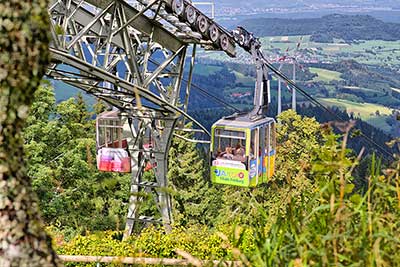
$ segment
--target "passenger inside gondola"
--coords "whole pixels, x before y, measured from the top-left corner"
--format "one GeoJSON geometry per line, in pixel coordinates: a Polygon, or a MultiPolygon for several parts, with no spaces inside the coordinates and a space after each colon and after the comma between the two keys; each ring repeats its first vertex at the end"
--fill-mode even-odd
{"type": "Polygon", "coordinates": [[[240,143],[238,143],[234,148],[229,146],[225,147],[225,149],[222,153],[221,149],[218,149],[217,152],[217,158],[221,159],[225,159],[243,162],[247,161],[246,160],[245,153],[245,149],[242,147],[240,143]]]}
{"type": "Polygon", "coordinates": [[[251,142],[250,150],[250,154],[249,155],[250,159],[255,159],[254,150],[254,144],[255,143],[251,142]]]}
{"type": "Polygon", "coordinates": [[[242,147],[240,143],[237,143],[237,144],[234,151],[234,156],[233,160],[244,162],[246,161],[245,155],[245,151],[243,147],[242,147]]]}
{"type": "Polygon", "coordinates": [[[224,153],[223,158],[231,160],[234,158],[234,152],[232,148],[228,146],[227,146],[225,150],[225,155],[224,153]]]}
{"type": "Polygon", "coordinates": [[[233,149],[229,146],[228,145],[225,149],[225,151],[221,152],[219,151],[217,154],[217,158],[227,159],[232,160],[234,157],[234,153],[233,149]]]}

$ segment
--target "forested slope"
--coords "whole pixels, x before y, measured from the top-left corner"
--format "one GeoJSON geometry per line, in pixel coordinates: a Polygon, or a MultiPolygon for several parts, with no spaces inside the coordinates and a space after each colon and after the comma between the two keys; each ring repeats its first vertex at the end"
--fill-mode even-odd
{"type": "Polygon", "coordinates": [[[254,32],[255,36],[271,36],[294,35],[311,35],[311,41],[326,43],[334,42],[334,38],[341,39],[350,42],[357,40],[387,40],[389,41],[400,40],[400,34],[399,25],[394,23],[386,23],[371,16],[367,15],[350,15],[334,14],[321,17],[322,18],[298,19],[259,18],[245,20],[240,24],[250,31],[254,32]]]}
{"type": "Polygon", "coordinates": [[[337,265],[373,266],[381,264],[395,266],[399,260],[400,213],[399,162],[383,167],[374,156],[356,156],[360,150],[352,151],[346,148],[352,123],[339,124],[341,132],[335,135],[328,125],[322,126],[311,118],[303,118],[291,111],[287,111],[279,117],[278,138],[278,156],[275,175],[268,184],[252,189],[210,184],[206,157],[197,147],[175,138],[170,153],[168,174],[171,184],[169,189],[174,199],[175,224],[171,233],[167,234],[160,228],[149,228],[126,241],[120,241],[122,234],[118,230],[123,229],[129,189],[129,176],[124,175],[100,173],[95,167],[92,113],[88,113],[80,97],[55,105],[53,92],[48,85],[38,90],[25,135],[28,154],[29,172],[33,179],[34,189],[40,199],[40,205],[59,253],[74,255],[101,255],[161,257],[178,257],[175,249],[182,249],[201,259],[238,259],[251,266],[297,266],[318,264],[322,266],[337,265]]]}

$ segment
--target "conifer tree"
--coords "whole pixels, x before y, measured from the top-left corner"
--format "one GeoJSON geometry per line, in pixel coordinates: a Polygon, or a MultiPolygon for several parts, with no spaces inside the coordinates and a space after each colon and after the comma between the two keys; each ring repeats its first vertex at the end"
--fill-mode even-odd
{"type": "Polygon", "coordinates": [[[31,115],[28,118],[28,124],[24,131],[25,147],[27,152],[28,174],[33,180],[33,189],[39,197],[39,204],[46,224],[57,225],[58,229],[63,231],[67,237],[76,233],[95,230],[103,230],[119,228],[126,213],[126,205],[128,198],[129,175],[124,175],[100,172],[96,169],[95,123],[81,94],[55,105],[54,89],[48,84],[44,84],[35,92],[31,115]]]}
{"type": "MultiPolygon", "coordinates": [[[[220,195],[215,187],[213,187],[208,179],[209,175],[204,159],[201,155],[195,144],[175,137],[172,142],[169,154],[169,167],[168,176],[173,188],[174,208],[174,220],[181,224],[193,223],[212,224],[218,213],[220,202],[220,195]]],[[[191,139],[192,133],[182,132],[178,134],[191,139]]]]}

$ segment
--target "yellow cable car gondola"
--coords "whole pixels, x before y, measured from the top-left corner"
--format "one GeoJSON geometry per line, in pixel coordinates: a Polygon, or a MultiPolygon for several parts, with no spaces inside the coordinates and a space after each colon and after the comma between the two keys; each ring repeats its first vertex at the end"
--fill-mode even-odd
{"type": "Polygon", "coordinates": [[[267,117],[253,121],[245,117],[238,117],[236,118],[224,118],[216,122],[212,128],[212,139],[211,154],[212,158],[211,167],[211,179],[213,183],[247,187],[254,187],[262,183],[266,183],[274,173],[276,149],[275,128],[275,119],[267,117]]]}
{"type": "Polygon", "coordinates": [[[265,116],[270,102],[270,81],[271,79],[265,59],[262,54],[260,41],[240,26],[232,33],[239,45],[251,54],[256,65],[257,74],[254,95],[254,107],[252,111],[247,114],[235,114],[231,116],[223,118],[215,123],[212,127],[211,136],[211,168],[210,176],[213,183],[247,187],[254,187],[262,183],[266,183],[274,173],[276,152],[275,123],[275,119],[265,116]]]}

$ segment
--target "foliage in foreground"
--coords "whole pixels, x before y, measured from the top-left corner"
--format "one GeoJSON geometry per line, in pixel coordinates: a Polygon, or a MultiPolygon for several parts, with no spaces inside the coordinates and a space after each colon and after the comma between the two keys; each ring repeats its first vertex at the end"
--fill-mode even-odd
{"type": "Polygon", "coordinates": [[[88,255],[146,256],[151,257],[176,257],[175,249],[182,249],[201,259],[240,259],[254,266],[397,266],[400,259],[397,252],[400,247],[399,232],[400,189],[399,184],[399,168],[387,170],[386,175],[380,175],[379,163],[373,156],[368,181],[369,189],[362,195],[352,191],[351,171],[356,161],[344,157],[343,146],[338,146],[333,135],[329,135],[326,144],[318,154],[310,171],[313,175],[317,184],[316,190],[312,194],[304,193],[310,195],[310,199],[299,204],[296,195],[289,195],[287,208],[275,215],[276,219],[273,224],[269,223],[270,218],[265,210],[259,205],[259,212],[264,214],[263,220],[258,222],[259,227],[242,227],[241,231],[237,228],[228,226],[211,229],[204,226],[176,227],[171,234],[166,234],[160,229],[148,228],[138,236],[134,236],[127,242],[117,241],[111,232],[78,237],[59,247],[59,253],[88,255]],[[237,247],[242,252],[237,254],[237,247]]]}
{"type": "MultiPolygon", "coordinates": [[[[289,205],[285,211],[280,214],[276,223],[267,231],[257,229],[257,251],[252,254],[251,258],[254,265],[279,266],[371,266],[397,266],[400,258],[397,252],[400,247],[400,225],[399,220],[400,210],[399,165],[394,169],[387,170],[385,175],[380,174],[380,165],[373,156],[367,180],[368,187],[365,195],[353,191],[352,171],[358,161],[346,156],[345,142],[347,133],[345,133],[344,140],[340,146],[332,134],[325,135],[326,144],[322,146],[312,164],[310,172],[317,186],[309,201],[303,203],[299,206],[289,205]]],[[[291,203],[295,202],[296,198],[291,197],[291,203]]],[[[265,217],[264,225],[269,218],[265,217]]]]}
{"type": "Polygon", "coordinates": [[[123,233],[108,231],[95,233],[84,236],[78,235],[68,242],[64,242],[62,234],[53,228],[48,228],[55,238],[55,246],[59,254],[72,255],[120,256],[133,257],[177,258],[180,256],[175,252],[179,249],[189,253],[196,258],[207,260],[222,259],[228,260],[234,258],[234,251],[231,249],[237,246],[236,250],[246,252],[254,251],[255,247],[254,235],[251,229],[241,229],[230,226],[219,226],[218,229],[210,230],[210,228],[203,226],[194,225],[186,228],[177,226],[173,228],[172,233],[166,234],[163,229],[150,227],[141,232],[139,236],[133,236],[125,241],[119,241],[123,233]]]}
{"type": "Polygon", "coordinates": [[[56,225],[56,242],[59,254],[167,257],[176,257],[175,249],[180,248],[201,259],[247,259],[252,266],[396,266],[400,259],[397,252],[400,248],[399,217],[400,206],[399,165],[383,172],[378,161],[372,156],[368,171],[358,172],[366,175],[354,179],[353,173],[359,162],[346,147],[350,125],[338,125],[344,130],[341,136],[333,134],[329,127],[321,127],[314,119],[303,118],[291,111],[281,114],[278,130],[278,154],[276,174],[268,184],[252,189],[211,185],[207,179],[201,179],[208,174],[202,158],[194,146],[186,145],[182,140],[175,140],[171,151],[170,174],[175,201],[177,224],[171,234],[164,234],[162,229],[150,228],[126,242],[119,241],[119,232],[93,232],[97,230],[114,229],[124,218],[129,181],[122,176],[97,173],[93,165],[92,150],[93,127],[89,114],[78,99],[64,102],[56,106],[49,88],[43,88],[38,91],[43,100],[33,107],[33,116],[28,121],[29,125],[25,133],[29,155],[29,170],[33,178],[33,185],[41,200],[41,207],[49,224],[56,225]],[[71,238],[70,231],[64,229],[85,233],[71,238]],[[241,231],[235,230],[234,225],[240,225],[241,231]]]}

